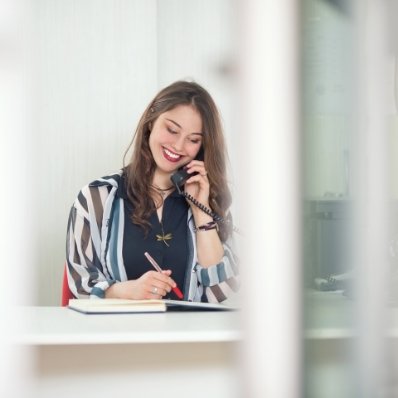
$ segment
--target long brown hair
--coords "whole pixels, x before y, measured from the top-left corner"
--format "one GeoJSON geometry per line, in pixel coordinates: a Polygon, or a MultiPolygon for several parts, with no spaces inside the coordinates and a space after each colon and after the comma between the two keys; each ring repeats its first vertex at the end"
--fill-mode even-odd
{"type": "MultiPolygon", "coordinates": [[[[154,201],[148,199],[157,194],[151,184],[156,166],[149,145],[150,128],[161,114],[181,105],[191,105],[198,111],[201,116],[203,127],[203,137],[202,146],[204,153],[204,160],[210,185],[209,203],[213,211],[224,218],[231,204],[231,194],[228,186],[226,168],[227,152],[219,112],[210,94],[197,83],[184,81],[177,81],[159,92],[146,108],[139,122],[133,139],[126,152],[125,158],[130,147],[134,144],[130,163],[125,167],[127,196],[134,206],[132,218],[133,223],[140,225],[147,231],[150,226],[149,217],[155,209],[154,201]]],[[[225,224],[220,224],[220,237],[224,242],[230,232],[230,228],[225,224]]]]}

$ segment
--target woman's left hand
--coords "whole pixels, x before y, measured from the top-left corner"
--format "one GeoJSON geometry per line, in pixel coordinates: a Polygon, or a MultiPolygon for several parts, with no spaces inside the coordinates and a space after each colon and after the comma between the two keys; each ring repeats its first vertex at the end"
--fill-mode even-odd
{"type": "MultiPolygon", "coordinates": [[[[192,160],[186,167],[189,174],[198,173],[198,174],[192,176],[186,181],[185,185],[184,190],[199,202],[205,206],[209,208],[209,198],[210,186],[209,181],[207,176],[207,172],[203,161],[196,160],[192,160]]],[[[190,205],[193,204],[189,201],[190,205]]]]}

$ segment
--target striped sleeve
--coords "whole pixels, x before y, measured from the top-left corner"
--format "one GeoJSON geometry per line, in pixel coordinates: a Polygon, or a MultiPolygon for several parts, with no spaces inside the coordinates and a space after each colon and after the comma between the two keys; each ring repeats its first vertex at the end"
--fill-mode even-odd
{"type": "Polygon", "coordinates": [[[220,263],[206,268],[202,267],[198,262],[196,265],[196,270],[199,283],[203,285],[207,301],[212,302],[221,302],[232,296],[232,295],[238,291],[239,287],[239,278],[238,259],[234,253],[231,240],[223,244],[224,248],[224,255],[220,263]]]}
{"type": "Polygon", "coordinates": [[[81,191],[75,201],[70,212],[68,223],[66,252],[67,256],[67,265],[69,286],[71,291],[76,298],[104,297],[106,289],[115,282],[106,271],[101,262],[101,234],[104,203],[106,199],[107,186],[86,186],[81,191]]]}

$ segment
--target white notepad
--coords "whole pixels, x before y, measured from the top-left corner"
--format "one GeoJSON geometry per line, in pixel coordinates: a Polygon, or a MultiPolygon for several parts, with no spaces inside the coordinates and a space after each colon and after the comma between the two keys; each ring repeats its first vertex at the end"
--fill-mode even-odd
{"type": "Polygon", "coordinates": [[[69,302],[68,308],[86,314],[101,314],[136,313],[167,312],[165,311],[217,311],[236,310],[237,308],[224,305],[220,303],[208,303],[173,300],[166,299],[162,300],[153,299],[149,300],[106,299],[71,299],[69,302]]]}

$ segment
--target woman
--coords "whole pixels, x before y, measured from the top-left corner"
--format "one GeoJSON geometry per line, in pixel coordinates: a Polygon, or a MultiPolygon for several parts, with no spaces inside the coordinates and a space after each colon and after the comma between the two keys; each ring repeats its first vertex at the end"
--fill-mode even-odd
{"type": "Polygon", "coordinates": [[[223,218],[229,220],[228,209],[231,203],[231,196],[227,184],[225,158],[225,145],[219,115],[214,102],[206,90],[196,83],[179,81],[161,90],[149,105],[141,117],[132,142],[134,148],[130,163],[117,173],[97,180],[82,189],[74,203],[69,216],[67,243],[68,281],[72,292],[76,298],[100,297],[105,298],[147,299],[176,298],[172,289],[177,286],[183,291],[184,300],[218,302],[225,300],[237,289],[237,268],[236,259],[231,247],[232,229],[229,222],[215,223],[212,217],[179,193],[169,177],[183,166],[189,175],[183,189],[192,198],[223,218]],[[145,252],[149,253],[163,269],[161,273],[154,270],[145,256],[145,252]]]}

